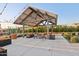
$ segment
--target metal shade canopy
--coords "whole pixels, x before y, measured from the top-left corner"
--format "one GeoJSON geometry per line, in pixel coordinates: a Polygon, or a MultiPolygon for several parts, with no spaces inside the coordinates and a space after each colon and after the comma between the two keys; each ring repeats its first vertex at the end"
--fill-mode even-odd
{"type": "Polygon", "coordinates": [[[57,15],[53,13],[48,12],[43,10],[32,7],[27,7],[29,8],[25,9],[25,11],[18,17],[14,23],[17,24],[25,25],[32,26],[38,26],[41,22],[47,20],[45,21],[50,20],[50,22],[54,25],[58,24],[57,23],[57,15]]]}

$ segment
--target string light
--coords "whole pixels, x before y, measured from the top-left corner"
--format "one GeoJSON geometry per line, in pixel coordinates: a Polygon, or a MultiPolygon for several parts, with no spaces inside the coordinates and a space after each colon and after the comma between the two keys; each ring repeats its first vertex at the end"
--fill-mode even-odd
{"type": "MultiPolygon", "coordinates": [[[[8,3],[7,2],[0,13],[0,15],[2,15],[6,8],[8,3]]],[[[26,4],[23,8],[18,14],[21,14],[26,8],[26,4]]],[[[14,19],[18,16],[17,15],[12,18],[13,19],[14,19]]],[[[11,22],[12,21],[13,22],[11,19],[8,21],[5,22],[11,22]]]]}
{"type": "Polygon", "coordinates": [[[4,7],[0,13],[0,15],[2,15],[6,8],[7,6],[7,2],[4,7]]]}

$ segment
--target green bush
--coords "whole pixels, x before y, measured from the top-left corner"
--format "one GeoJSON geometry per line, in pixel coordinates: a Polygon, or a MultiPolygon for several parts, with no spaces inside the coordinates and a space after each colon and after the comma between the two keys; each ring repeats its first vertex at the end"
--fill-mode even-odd
{"type": "Polygon", "coordinates": [[[79,32],[79,26],[77,26],[76,31],[79,32]]]}
{"type": "Polygon", "coordinates": [[[78,43],[79,41],[78,37],[76,36],[72,36],[70,40],[71,43],[78,43]]]}
{"type": "Polygon", "coordinates": [[[69,41],[70,41],[71,35],[71,33],[67,33],[67,32],[63,34],[64,37],[69,41]]]}
{"type": "Polygon", "coordinates": [[[66,32],[63,34],[64,38],[66,38],[69,42],[74,43],[79,43],[79,37],[74,34],[76,33],[70,33],[66,32]]]}
{"type": "Polygon", "coordinates": [[[72,33],[72,36],[77,35],[74,33],[72,33]]]}

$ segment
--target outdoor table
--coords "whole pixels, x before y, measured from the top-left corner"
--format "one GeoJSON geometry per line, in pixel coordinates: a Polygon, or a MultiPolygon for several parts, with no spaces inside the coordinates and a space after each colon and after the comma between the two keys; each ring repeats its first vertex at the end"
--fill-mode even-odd
{"type": "Polygon", "coordinates": [[[29,34],[28,33],[27,38],[30,38],[34,37],[34,34],[29,34]]]}

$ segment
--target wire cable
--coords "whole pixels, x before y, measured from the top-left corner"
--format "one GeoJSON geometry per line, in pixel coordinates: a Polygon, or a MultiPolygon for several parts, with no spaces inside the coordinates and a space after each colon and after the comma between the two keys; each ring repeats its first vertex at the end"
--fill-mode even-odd
{"type": "Polygon", "coordinates": [[[4,7],[0,13],[0,15],[2,15],[6,8],[7,6],[7,2],[4,7]]]}

